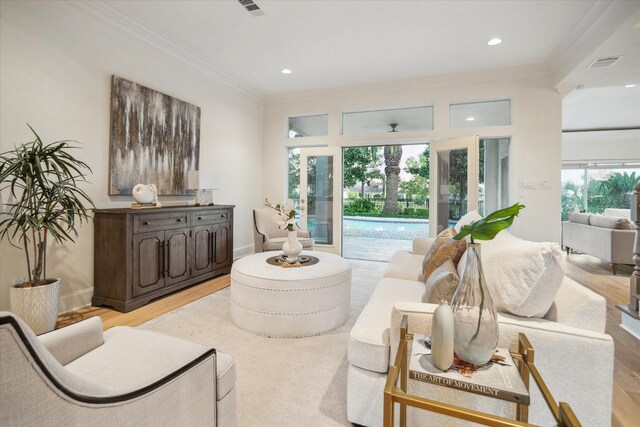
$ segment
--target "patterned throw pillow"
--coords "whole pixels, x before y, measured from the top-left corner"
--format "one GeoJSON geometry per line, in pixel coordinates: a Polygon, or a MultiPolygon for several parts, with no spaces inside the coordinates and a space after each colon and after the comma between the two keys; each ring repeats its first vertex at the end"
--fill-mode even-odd
{"type": "Polygon", "coordinates": [[[459,283],[459,278],[453,261],[448,259],[430,275],[426,283],[424,295],[422,301],[435,304],[439,304],[442,300],[446,300],[450,304],[459,283]]]}
{"type": "Polygon", "coordinates": [[[467,244],[466,239],[456,240],[452,239],[456,234],[454,227],[449,227],[441,232],[437,237],[427,252],[423,261],[422,268],[423,271],[422,280],[426,282],[434,271],[448,260],[452,261],[454,265],[457,265],[460,259],[466,250],[467,244]]]}

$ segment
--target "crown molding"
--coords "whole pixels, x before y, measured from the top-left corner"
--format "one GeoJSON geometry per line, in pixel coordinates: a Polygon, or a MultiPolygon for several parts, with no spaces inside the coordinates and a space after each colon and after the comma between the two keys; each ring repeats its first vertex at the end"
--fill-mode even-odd
{"type": "MultiPolygon", "coordinates": [[[[584,59],[581,55],[582,50],[587,49],[594,50],[588,45],[594,43],[593,37],[597,36],[599,32],[607,30],[607,26],[627,16],[626,11],[633,8],[633,2],[626,2],[622,0],[599,0],[570,32],[565,38],[554,50],[547,60],[546,63],[556,79],[556,84],[565,77],[558,75],[564,72],[568,72],[566,68],[574,68],[584,59]]],[[[604,40],[594,41],[598,44],[604,40]]]]}
{"type": "Polygon", "coordinates": [[[358,85],[336,87],[289,93],[266,95],[265,100],[265,105],[269,105],[306,100],[319,100],[347,96],[355,96],[364,95],[373,91],[386,92],[404,91],[413,89],[417,90],[421,89],[462,84],[487,83],[499,81],[513,81],[537,77],[542,78],[551,78],[551,72],[545,64],[537,64],[539,65],[522,66],[480,71],[427,76],[409,79],[370,83],[358,85]]]}
{"type": "Polygon", "coordinates": [[[97,18],[105,23],[134,37],[177,59],[193,68],[198,70],[217,81],[261,104],[264,102],[264,94],[226,73],[211,65],[182,48],[172,41],[153,31],[116,10],[106,2],[102,1],[91,0],[87,1],[69,2],[75,7],[97,18]]]}

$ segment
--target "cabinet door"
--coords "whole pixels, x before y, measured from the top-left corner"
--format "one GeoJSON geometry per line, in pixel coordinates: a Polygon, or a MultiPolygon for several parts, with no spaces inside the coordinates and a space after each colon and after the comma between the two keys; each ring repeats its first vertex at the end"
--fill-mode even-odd
{"type": "Polygon", "coordinates": [[[166,250],[165,261],[165,285],[176,283],[189,279],[190,274],[189,269],[189,228],[185,228],[175,230],[165,231],[166,250]]]}
{"type": "Polygon", "coordinates": [[[232,231],[232,223],[225,223],[223,224],[219,224],[215,226],[214,243],[214,269],[216,269],[230,265],[232,260],[232,248],[230,244],[230,239],[232,231]]]}
{"type": "Polygon", "coordinates": [[[193,228],[192,247],[192,260],[193,264],[192,277],[198,276],[213,271],[213,255],[214,233],[211,225],[204,226],[198,226],[193,228]]]}
{"type": "Polygon", "coordinates": [[[133,288],[132,290],[133,296],[137,296],[164,287],[164,281],[163,273],[164,269],[164,231],[137,234],[133,238],[133,288]]]}

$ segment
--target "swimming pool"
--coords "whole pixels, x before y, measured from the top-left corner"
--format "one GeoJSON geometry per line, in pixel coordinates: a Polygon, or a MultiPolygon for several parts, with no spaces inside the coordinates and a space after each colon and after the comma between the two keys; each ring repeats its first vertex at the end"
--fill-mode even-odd
{"type": "Polygon", "coordinates": [[[428,236],[429,232],[429,220],[402,220],[390,219],[368,218],[356,218],[348,217],[343,219],[343,235],[345,238],[352,237],[370,237],[384,239],[392,239],[411,240],[415,237],[422,236],[428,236]]]}

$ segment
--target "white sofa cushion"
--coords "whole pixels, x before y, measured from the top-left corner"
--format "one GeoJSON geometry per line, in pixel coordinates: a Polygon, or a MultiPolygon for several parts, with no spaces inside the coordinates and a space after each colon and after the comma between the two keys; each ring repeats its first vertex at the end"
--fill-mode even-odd
{"type": "Polygon", "coordinates": [[[589,225],[589,222],[591,214],[585,213],[573,212],[575,213],[570,213],[568,217],[569,221],[582,224],[589,225]]]}
{"type": "Polygon", "coordinates": [[[603,228],[615,229],[624,230],[632,230],[636,228],[629,218],[600,215],[590,215],[590,225],[603,228]]]}
{"type": "Polygon", "coordinates": [[[530,242],[510,236],[513,238],[501,239],[493,245],[487,245],[491,253],[482,258],[484,274],[497,310],[525,317],[543,317],[548,311],[563,280],[565,268],[565,262],[560,247],[556,243],[544,242],[530,242]]]}
{"type": "MultiPolygon", "coordinates": [[[[66,365],[68,371],[78,376],[107,387],[115,393],[125,392],[147,386],[185,365],[208,350],[206,346],[146,330],[140,330],[128,327],[114,327],[105,332],[103,345],[66,365]],[[95,366],[100,366],[101,370],[96,370],[95,366]]],[[[217,373],[217,398],[221,399],[234,388],[236,377],[234,360],[230,355],[217,351],[216,359],[217,373]]]]}
{"type": "Polygon", "coordinates": [[[396,302],[407,301],[420,301],[425,287],[423,282],[393,278],[382,278],[378,284],[371,297],[359,316],[350,333],[348,352],[348,359],[351,364],[367,370],[386,374],[389,364],[389,330],[391,309],[396,302]]]}
{"type": "Polygon", "coordinates": [[[630,215],[631,211],[630,209],[621,209],[611,208],[607,208],[603,211],[605,216],[617,217],[621,217],[625,218],[630,219],[630,215]]]}
{"type": "Polygon", "coordinates": [[[384,277],[398,278],[423,282],[422,275],[422,270],[421,266],[425,255],[418,255],[405,250],[398,250],[392,255],[391,259],[384,272],[384,277]]]}

